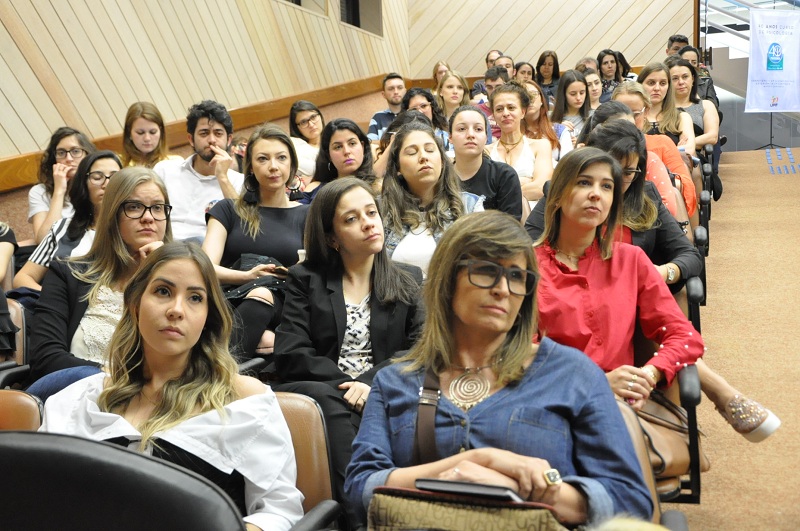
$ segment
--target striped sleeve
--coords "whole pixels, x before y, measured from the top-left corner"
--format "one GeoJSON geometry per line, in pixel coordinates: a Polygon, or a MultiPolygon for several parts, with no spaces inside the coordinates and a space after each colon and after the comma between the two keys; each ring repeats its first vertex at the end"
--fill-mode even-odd
{"type": "Polygon", "coordinates": [[[36,248],[30,256],[29,261],[33,262],[46,268],[48,267],[57,250],[58,243],[66,234],[70,219],[68,218],[64,218],[54,223],[45,237],[36,248]]]}

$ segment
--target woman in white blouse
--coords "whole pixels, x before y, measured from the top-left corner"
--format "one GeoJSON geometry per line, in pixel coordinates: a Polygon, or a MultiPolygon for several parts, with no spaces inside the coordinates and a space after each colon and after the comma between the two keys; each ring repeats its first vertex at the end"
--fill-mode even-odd
{"type": "Polygon", "coordinates": [[[81,380],[47,400],[42,431],[64,433],[120,444],[180,465],[213,481],[228,494],[240,510],[248,530],[287,530],[302,517],[302,494],[296,489],[296,465],[289,431],[273,392],[258,380],[237,374],[237,366],[227,347],[233,320],[210,261],[196,244],[177,242],[159,248],[147,259],[125,288],[123,315],[109,343],[107,371],[81,380]]]}

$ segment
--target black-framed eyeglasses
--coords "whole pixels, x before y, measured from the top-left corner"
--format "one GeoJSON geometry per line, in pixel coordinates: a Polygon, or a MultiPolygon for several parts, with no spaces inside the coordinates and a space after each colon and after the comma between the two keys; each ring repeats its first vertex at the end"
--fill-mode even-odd
{"type": "Polygon", "coordinates": [[[623,172],[623,182],[628,183],[632,182],[642,173],[642,169],[638,169],[624,168],[622,174],[623,172]]]}
{"type": "Polygon", "coordinates": [[[314,113],[309,117],[296,123],[296,125],[300,128],[306,128],[310,123],[315,122],[320,118],[320,114],[318,113],[314,113]]]}
{"type": "Polygon", "coordinates": [[[79,159],[85,156],[88,152],[84,149],[79,147],[75,147],[68,150],[64,149],[57,149],[55,152],[55,157],[57,160],[61,160],[65,159],[68,154],[74,159],[79,159]]]}
{"type": "Polygon", "coordinates": [[[468,259],[457,262],[458,266],[467,268],[468,279],[474,286],[485,289],[490,289],[497,285],[502,277],[506,278],[509,290],[512,294],[523,296],[533,293],[539,276],[533,271],[515,267],[507,268],[494,262],[484,260],[468,259]]]}
{"type": "Polygon", "coordinates": [[[105,174],[100,171],[93,171],[88,174],[88,178],[89,182],[93,184],[98,186],[102,186],[106,180],[110,179],[117,172],[112,170],[109,174],[105,174]]]}
{"type": "Polygon", "coordinates": [[[138,201],[126,201],[122,203],[121,208],[126,217],[133,219],[139,219],[143,217],[146,211],[149,211],[154,220],[161,221],[168,219],[173,206],[167,204],[159,203],[147,206],[138,201]]]}

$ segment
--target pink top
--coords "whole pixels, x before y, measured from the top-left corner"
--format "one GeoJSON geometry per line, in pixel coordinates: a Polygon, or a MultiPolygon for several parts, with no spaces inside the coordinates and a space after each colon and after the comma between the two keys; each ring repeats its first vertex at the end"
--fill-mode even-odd
{"type": "Polygon", "coordinates": [[[660,344],[659,350],[648,363],[661,370],[668,385],[682,366],[693,363],[704,354],[703,340],[683,314],[653,264],[640,248],[623,243],[615,243],[613,255],[609,260],[602,260],[596,241],[579,260],[578,271],[572,271],[555,258],[555,253],[547,243],[535,248],[541,278],[537,287],[540,333],[559,343],[577,348],[585,353],[606,372],[634,363],[633,338],[638,312],[641,329],[646,337],[660,344]]]}

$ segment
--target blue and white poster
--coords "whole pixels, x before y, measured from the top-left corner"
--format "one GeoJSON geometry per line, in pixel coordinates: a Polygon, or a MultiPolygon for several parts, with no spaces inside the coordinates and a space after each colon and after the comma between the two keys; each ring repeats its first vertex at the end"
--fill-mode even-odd
{"type": "Polygon", "coordinates": [[[745,108],[745,112],[773,112],[800,111],[800,11],[753,9],[750,12],[750,54],[745,108]]]}

